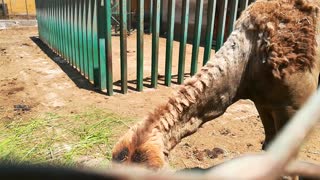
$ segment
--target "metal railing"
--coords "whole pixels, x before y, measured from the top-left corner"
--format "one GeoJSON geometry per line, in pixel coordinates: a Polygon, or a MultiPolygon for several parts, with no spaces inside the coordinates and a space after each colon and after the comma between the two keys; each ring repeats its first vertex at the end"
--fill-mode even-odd
{"type": "MultiPolygon", "coordinates": [[[[111,0],[36,0],[37,17],[39,30],[40,39],[44,42],[55,52],[64,58],[72,66],[78,70],[81,74],[102,91],[106,90],[108,95],[113,95],[113,81],[111,35],[112,10],[111,5],[111,0]]],[[[249,0],[240,1],[238,0],[208,0],[208,7],[206,29],[202,30],[203,8],[204,0],[194,0],[196,3],[194,33],[192,42],[193,46],[192,51],[190,74],[193,75],[197,72],[197,66],[201,35],[201,31],[205,31],[205,37],[203,65],[209,60],[212,49],[213,39],[216,39],[215,51],[219,49],[228,35],[232,32],[235,22],[241,11],[245,9],[249,4],[249,0]],[[213,35],[216,27],[216,37],[213,35]]],[[[120,40],[121,82],[121,93],[127,93],[128,89],[127,71],[128,67],[127,58],[127,51],[128,21],[127,14],[128,8],[133,2],[137,3],[136,21],[137,33],[137,39],[136,62],[137,70],[136,75],[137,85],[136,90],[143,91],[144,53],[145,0],[138,0],[127,3],[127,0],[119,0],[120,24],[120,40]]],[[[167,6],[159,0],[150,0],[150,18],[152,37],[151,87],[156,89],[158,84],[159,44],[159,39],[162,9],[167,6]]],[[[174,37],[175,16],[176,0],[169,0],[168,2],[167,36],[165,60],[165,85],[170,86],[172,81],[172,53],[174,37]]],[[[179,40],[180,44],[179,53],[178,78],[178,84],[183,83],[185,72],[186,47],[188,34],[188,27],[190,10],[190,0],[182,0],[181,32],[179,40]]]]}

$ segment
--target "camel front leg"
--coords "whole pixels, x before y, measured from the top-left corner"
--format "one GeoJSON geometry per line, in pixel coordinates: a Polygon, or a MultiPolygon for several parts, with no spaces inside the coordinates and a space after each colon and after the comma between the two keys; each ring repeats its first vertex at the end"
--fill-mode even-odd
{"type": "Polygon", "coordinates": [[[262,105],[255,104],[256,107],[263,125],[265,133],[265,140],[262,146],[262,149],[265,150],[266,150],[267,146],[271,143],[274,138],[276,134],[276,130],[274,120],[272,116],[272,112],[271,110],[261,106],[262,105]]]}

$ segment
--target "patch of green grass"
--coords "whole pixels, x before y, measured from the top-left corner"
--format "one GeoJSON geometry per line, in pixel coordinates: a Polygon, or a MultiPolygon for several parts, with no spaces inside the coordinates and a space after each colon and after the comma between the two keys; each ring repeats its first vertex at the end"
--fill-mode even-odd
{"type": "Polygon", "coordinates": [[[49,113],[42,116],[27,120],[24,119],[16,120],[10,123],[0,122],[0,160],[2,160],[16,163],[27,162],[35,164],[44,163],[72,166],[78,165],[86,161],[97,159],[104,160],[106,163],[111,157],[111,149],[113,144],[123,132],[125,132],[135,120],[131,118],[120,117],[114,114],[95,109],[91,109],[82,113],[70,115],[62,115],[49,113]]]}

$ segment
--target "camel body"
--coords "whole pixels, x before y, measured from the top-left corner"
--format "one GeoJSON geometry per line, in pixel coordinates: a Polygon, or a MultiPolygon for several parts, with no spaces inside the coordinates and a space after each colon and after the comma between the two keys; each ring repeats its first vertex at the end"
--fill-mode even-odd
{"type": "Polygon", "coordinates": [[[263,148],[267,145],[317,88],[320,69],[320,25],[319,14],[320,2],[316,0],[258,0],[243,12],[236,25],[235,29],[223,46],[207,64],[194,76],[186,80],[184,84],[180,86],[175,95],[164,105],[160,106],[145,119],[134,126],[118,141],[113,150],[113,160],[125,164],[140,164],[149,168],[156,169],[165,167],[168,163],[167,157],[171,149],[185,137],[195,132],[204,123],[210,121],[224,113],[229,106],[240,99],[249,99],[254,102],[259,113],[265,130],[266,139],[263,148]]]}

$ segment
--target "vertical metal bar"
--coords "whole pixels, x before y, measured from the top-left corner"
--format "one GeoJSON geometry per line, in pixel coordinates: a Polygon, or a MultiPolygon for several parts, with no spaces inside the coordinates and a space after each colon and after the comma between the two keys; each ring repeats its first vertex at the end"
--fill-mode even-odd
{"type": "Polygon", "coordinates": [[[59,31],[58,16],[58,3],[56,0],[54,3],[54,14],[55,30],[55,43],[56,53],[59,54],[59,31]]]}
{"type": "Polygon", "coordinates": [[[60,30],[60,1],[58,1],[60,0],[56,1],[56,17],[57,31],[56,30],[57,36],[57,52],[60,56],[61,52],[61,48],[60,44],[61,45],[60,30]]]}
{"type": "Polygon", "coordinates": [[[72,23],[73,23],[71,19],[71,6],[72,0],[68,0],[68,4],[67,8],[68,14],[68,38],[69,44],[68,42],[69,50],[69,57],[70,65],[73,66],[74,64],[73,59],[74,61],[73,57],[73,53],[72,50],[73,52],[72,45],[73,45],[72,38],[72,33],[73,35],[72,28],[72,23]]]}
{"type": "Polygon", "coordinates": [[[184,80],[185,64],[186,45],[187,41],[188,33],[189,15],[189,0],[183,0],[182,8],[181,25],[182,25],[181,32],[180,42],[179,53],[179,59],[178,78],[178,83],[181,84],[182,84],[184,80]]]}
{"type": "Polygon", "coordinates": [[[29,17],[28,5],[28,1],[26,0],[25,0],[25,4],[27,16],[28,19],[29,17]]]}
{"type": "Polygon", "coordinates": [[[239,0],[231,0],[231,9],[230,18],[228,26],[228,37],[231,34],[234,28],[237,17],[238,4],[239,0]]]}
{"type": "Polygon", "coordinates": [[[144,50],[144,0],[138,0],[138,8],[137,6],[138,14],[138,20],[137,39],[137,89],[138,91],[142,91],[143,89],[143,78],[144,54],[143,56],[144,50]]]}
{"type": "MultiPolygon", "coordinates": [[[[36,15],[36,19],[38,23],[38,33],[40,38],[40,27],[41,29],[40,24],[41,23],[39,18],[40,14],[39,4],[38,0],[35,0],[36,15]]],[[[4,0],[2,0],[3,8],[4,11],[4,0]]],[[[5,15],[6,17],[6,12],[5,15]]]]}
{"type": "Polygon", "coordinates": [[[195,19],[194,34],[192,52],[191,68],[190,73],[192,77],[197,71],[198,57],[199,53],[199,49],[201,37],[202,18],[203,14],[203,0],[197,0],[196,5],[195,19]]]}
{"type": "Polygon", "coordinates": [[[65,58],[68,62],[69,63],[70,63],[69,50],[69,39],[68,24],[69,24],[68,21],[68,0],[65,0],[64,11],[64,24],[63,24],[65,27],[65,32],[64,30],[65,38],[65,58]]]}
{"type": "Polygon", "coordinates": [[[51,32],[51,28],[50,24],[51,20],[50,8],[51,0],[48,0],[47,5],[47,12],[46,10],[47,16],[47,21],[48,19],[47,24],[47,28],[48,28],[46,33],[47,37],[47,44],[50,48],[51,46],[51,41],[50,43],[51,37],[51,33],[47,33],[50,32],[51,32]]]}
{"type": "Polygon", "coordinates": [[[51,17],[50,10],[51,10],[50,8],[51,0],[48,0],[47,9],[47,21],[48,19],[47,24],[48,31],[46,32],[47,38],[47,43],[50,48],[51,46],[51,40],[50,42],[51,38],[51,33],[47,33],[50,32],[51,32],[51,17]]]}
{"type": "Polygon", "coordinates": [[[206,31],[205,44],[205,48],[203,61],[203,65],[205,65],[209,59],[211,55],[212,42],[213,38],[213,34],[215,18],[216,5],[216,1],[218,0],[213,0],[209,1],[209,4],[207,18],[207,26],[206,31]]]}
{"type": "Polygon", "coordinates": [[[93,47],[92,34],[92,19],[93,15],[92,8],[93,4],[92,3],[93,0],[88,0],[88,7],[87,24],[87,49],[88,57],[87,61],[88,69],[88,78],[91,83],[93,83],[93,50],[92,45],[93,47]]]}
{"type": "Polygon", "coordinates": [[[128,0],[120,0],[120,47],[121,55],[120,53],[121,59],[121,90],[123,94],[126,94],[127,92],[127,8],[126,1],[128,0]]]}
{"type": "Polygon", "coordinates": [[[73,64],[73,68],[76,68],[77,67],[76,54],[77,49],[76,46],[76,24],[75,5],[78,2],[76,1],[72,1],[71,4],[71,22],[72,30],[71,28],[72,36],[72,56],[73,64]]]}
{"type": "Polygon", "coordinates": [[[222,0],[220,1],[219,12],[219,16],[218,28],[217,37],[216,46],[215,50],[218,51],[222,46],[224,42],[225,25],[226,16],[228,4],[228,0],[222,0]]]}
{"type": "Polygon", "coordinates": [[[87,24],[88,8],[88,0],[84,0],[83,13],[83,31],[83,54],[84,60],[83,58],[84,70],[84,74],[87,79],[88,77],[88,48],[87,31],[87,24]]]}
{"type": "Polygon", "coordinates": [[[241,12],[247,8],[249,1],[250,0],[241,0],[240,3],[240,12],[241,12]]]}
{"type": "Polygon", "coordinates": [[[164,34],[163,21],[163,9],[164,3],[163,2],[165,1],[161,0],[160,3],[160,35],[163,35],[164,34]]]}
{"type": "Polygon", "coordinates": [[[51,42],[52,40],[52,48],[54,52],[58,52],[56,50],[56,40],[55,25],[55,13],[54,15],[55,8],[55,4],[54,0],[51,4],[51,20],[52,32],[51,30],[52,37],[51,42]]]}
{"type": "Polygon", "coordinates": [[[80,71],[84,76],[84,50],[83,43],[84,45],[83,36],[84,30],[83,26],[84,22],[83,24],[84,5],[84,0],[78,0],[79,2],[79,14],[78,18],[79,26],[79,52],[80,50],[79,54],[80,71]]]}
{"type": "Polygon", "coordinates": [[[2,0],[2,7],[3,15],[6,16],[7,16],[7,14],[5,6],[4,0],[2,0]]]}
{"type": "Polygon", "coordinates": [[[149,14],[149,33],[152,33],[153,32],[152,27],[153,29],[153,11],[154,7],[153,4],[155,0],[148,0],[150,1],[149,14]]]}
{"type": "Polygon", "coordinates": [[[75,39],[75,65],[77,70],[80,71],[79,59],[80,57],[79,52],[80,54],[79,50],[80,46],[79,48],[79,19],[78,21],[79,17],[79,3],[80,5],[79,1],[74,1],[75,5],[74,3],[74,11],[75,9],[74,16],[74,27],[75,35],[74,33],[75,39]]]}
{"type": "Polygon", "coordinates": [[[105,7],[106,15],[106,38],[105,36],[106,42],[107,61],[107,93],[109,96],[113,95],[113,79],[112,60],[112,47],[111,42],[112,44],[111,37],[111,19],[112,17],[111,4],[110,0],[106,0],[106,9],[105,7]]]}
{"type": "Polygon", "coordinates": [[[75,59],[75,31],[74,24],[75,26],[74,15],[74,5],[75,1],[71,0],[69,7],[70,11],[70,23],[71,27],[70,31],[71,37],[71,53],[72,67],[75,67],[76,66],[75,59]]]}
{"type": "Polygon", "coordinates": [[[107,1],[103,0],[99,0],[98,15],[98,28],[99,48],[99,57],[100,75],[99,73],[100,79],[100,89],[103,90],[107,89],[107,61],[106,53],[108,53],[108,49],[106,47],[106,35],[108,30],[107,27],[106,23],[107,21],[106,15],[107,7],[106,3],[110,3],[110,0],[107,1]]]}
{"type": "Polygon", "coordinates": [[[67,43],[66,42],[67,53],[66,51],[67,56],[66,56],[68,61],[71,66],[72,64],[70,54],[70,29],[69,14],[69,6],[70,0],[65,0],[66,3],[65,8],[66,15],[64,16],[66,16],[66,20],[64,26],[65,24],[66,29],[65,34],[66,32],[66,41],[67,43]]]}
{"type": "Polygon", "coordinates": [[[14,15],[12,7],[12,2],[13,1],[9,0],[10,4],[11,12],[12,15],[14,15]]]}
{"type": "Polygon", "coordinates": [[[132,0],[127,0],[127,14],[128,12],[127,19],[127,30],[129,35],[131,32],[131,28],[132,18],[132,14],[131,13],[132,9],[130,8],[132,8],[131,3],[132,0]]]}
{"type": "Polygon", "coordinates": [[[44,36],[45,34],[44,38],[47,45],[49,46],[48,39],[49,26],[48,25],[49,20],[48,15],[48,7],[45,7],[45,22],[44,20],[45,27],[44,36]]]}
{"type": "Polygon", "coordinates": [[[66,28],[67,30],[66,23],[67,25],[66,18],[66,1],[62,1],[63,3],[62,7],[63,9],[63,16],[62,14],[63,22],[62,20],[63,33],[64,45],[63,43],[64,49],[63,54],[63,58],[68,61],[67,52],[67,33],[66,28]]]}
{"type": "Polygon", "coordinates": [[[153,16],[152,14],[153,19],[152,30],[153,30],[152,35],[152,61],[151,80],[151,85],[153,88],[157,88],[158,74],[158,63],[159,45],[159,32],[160,26],[159,28],[160,22],[160,1],[162,0],[154,0],[155,2],[153,5],[153,16]]]}
{"type": "Polygon", "coordinates": [[[95,88],[96,87],[99,87],[101,91],[100,84],[100,78],[99,73],[100,75],[99,60],[99,45],[98,40],[99,42],[98,35],[98,0],[93,0],[93,20],[92,29],[93,47],[93,72],[94,78],[93,76],[95,88]]]}
{"type": "MultiPolygon", "coordinates": [[[[174,34],[175,16],[175,0],[169,0],[168,7],[168,14],[167,18],[168,28],[166,46],[166,54],[165,73],[165,84],[166,86],[170,86],[171,85],[172,67],[172,54],[173,42],[174,34]]],[[[159,15],[160,17],[160,12],[159,15]]]]}

